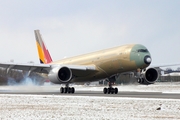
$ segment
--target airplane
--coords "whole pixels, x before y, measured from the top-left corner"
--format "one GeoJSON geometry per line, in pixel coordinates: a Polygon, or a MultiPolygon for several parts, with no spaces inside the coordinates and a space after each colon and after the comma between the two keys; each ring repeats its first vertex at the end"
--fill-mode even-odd
{"type": "Polygon", "coordinates": [[[28,74],[34,72],[46,74],[48,79],[53,83],[58,84],[65,84],[65,87],[60,87],[60,93],[75,93],[75,87],[69,87],[69,84],[83,82],[83,83],[102,80],[102,79],[106,79],[109,83],[108,88],[104,87],[103,92],[105,94],[118,94],[118,88],[112,86],[115,80],[117,75],[121,73],[124,73],[132,71],[137,71],[138,74],[137,77],[138,82],[142,84],[146,83],[147,84],[153,84],[158,78],[158,71],[154,68],[146,68],[151,64],[152,60],[150,53],[146,47],[140,44],[128,44],[111,48],[106,49],[90,53],[62,59],[57,61],[53,61],[51,56],[42,38],[39,30],[34,30],[37,48],[38,53],[41,64],[29,64],[31,63],[26,64],[4,63],[0,63],[0,67],[7,68],[7,74],[10,69],[15,69],[29,71],[28,74]]]}

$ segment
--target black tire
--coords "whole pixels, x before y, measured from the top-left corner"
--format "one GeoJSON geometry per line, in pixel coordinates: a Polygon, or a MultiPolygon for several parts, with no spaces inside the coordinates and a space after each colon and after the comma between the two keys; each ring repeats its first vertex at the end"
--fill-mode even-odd
{"type": "Polygon", "coordinates": [[[144,82],[143,78],[138,78],[137,82],[141,84],[144,82]]]}
{"type": "Polygon", "coordinates": [[[72,88],[70,86],[68,89],[68,93],[72,93],[72,88]]]}
{"type": "Polygon", "coordinates": [[[111,94],[114,94],[115,89],[113,88],[111,88],[111,94]]]}
{"type": "Polygon", "coordinates": [[[107,94],[107,90],[108,92],[107,88],[104,88],[103,91],[104,94],[107,94]]]}
{"type": "Polygon", "coordinates": [[[68,88],[66,86],[64,89],[64,93],[67,93],[68,92],[68,88]]]}
{"type": "Polygon", "coordinates": [[[62,86],[60,89],[60,93],[64,93],[64,88],[62,86]]]}
{"type": "Polygon", "coordinates": [[[75,88],[73,87],[72,86],[71,93],[75,93],[75,88]]]}
{"type": "Polygon", "coordinates": [[[118,88],[115,88],[115,94],[119,93],[118,92],[118,88]]]}
{"type": "Polygon", "coordinates": [[[141,83],[141,78],[138,78],[137,81],[139,83],[141,83]]]}
{"type": "Polygon", "coordinates": [[[107,91],[108,94],[112,93],[111,92],[111,88],[108,88],[107,91]]]}

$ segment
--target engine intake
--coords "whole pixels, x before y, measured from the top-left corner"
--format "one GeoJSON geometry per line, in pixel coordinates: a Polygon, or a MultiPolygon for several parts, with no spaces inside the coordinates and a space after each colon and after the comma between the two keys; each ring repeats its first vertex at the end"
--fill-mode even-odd
{"type": "Polygon", "coordinates": [[[49,78],[51,82],[58,84],[59,82],[59,84],[62,83],[67,83],[71,81],[72,79],[72,71],[67,67],[62,67],[58,68],[60,67],[56,67],[52,69],[48,75],[49,78]]]}
{"type": "Polygon", "coordinates": [[[151,84],[155,83],[155,82],[159,77],[158,71],[154,68],[149,68],[147,69],[142,72],[141,73],[139,78],[138,79],[138,83],[143,84],[151,84]]]}
{"type": "Polygon", "coordinates": [[[71,70],[69,68],[65,67],[64,67],[60,69],[59,68],[58,75],[59,79],[62,81],[69,81],[72,75],[71,70]]]}

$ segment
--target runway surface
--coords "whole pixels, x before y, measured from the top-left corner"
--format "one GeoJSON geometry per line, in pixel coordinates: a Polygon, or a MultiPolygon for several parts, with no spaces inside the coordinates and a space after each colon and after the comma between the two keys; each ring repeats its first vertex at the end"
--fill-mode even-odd
{"type": "MultiPolygon", "coordinates": [[[[40,95],[51,95],[68,96],[87,96],[110,97],[124,97],[141,98],[153,98],[170,99],[180,99],[180,93],[172,93],[154,92],[143,92],[123,91],[119,91],[119,93],[117,94],[103,94],[103,92],[99,90],[100,91],[93,90],[95,91],[87,90],[78,90],[73,94],[65,93],[67,94],[61,94],[58,89],[59,88],[54,89],[53,87],[48,87],[47,89],[49,90],[40,89],[28,88],[28,90],[17,86],[18,89],[8,88],[10,89],[0,89],[0,94],[17,94],[40,95]]],[[[14,88],[16,88],[15,86],[14,88]]]]}

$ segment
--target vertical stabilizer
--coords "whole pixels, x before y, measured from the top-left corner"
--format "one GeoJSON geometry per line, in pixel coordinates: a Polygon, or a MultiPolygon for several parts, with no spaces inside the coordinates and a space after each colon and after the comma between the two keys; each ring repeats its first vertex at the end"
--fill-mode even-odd
{"type": "Polygon", "coordinates": [[[44,41],[43,41],[40,33],[39,30],[34,30],[35,34],[36,43],[38,51],[38,52],[40,63],[45,64],[51,63],[52,61],[52,59],[48,50],[46,46],[45,45],[44,41]]]}

